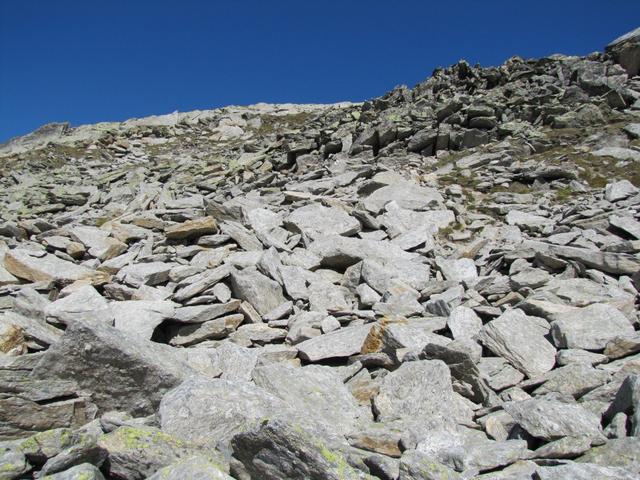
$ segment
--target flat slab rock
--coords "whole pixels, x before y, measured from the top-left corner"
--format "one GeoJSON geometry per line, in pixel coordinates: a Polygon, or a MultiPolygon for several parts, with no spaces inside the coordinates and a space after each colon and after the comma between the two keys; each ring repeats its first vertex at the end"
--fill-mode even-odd
{"type": "Polygon", "coordinates": [[[605,304],[594,304],[586,307],[575,309],[560,316],[560,318],[551,324],[551,332],[555,343],[558,348],[574,348],[588,350],[601,350],[605,348],[608,342],[621,335],[629,335],[634,333],[634,328],[627,318],[615,307],[605,304]]]}
{"type": "Polygon", "coordinates": [[[595,440],[603,440],[602,430],[600,424],[600,418],[593,413],[578,404],[569,404],[551,400],[539,399],[531,399],[518,402],[508,402],[504,404],[504,410],[525,430],[534,437],[544,440],[550,441],[565,437],[580,437],[585,436],[595,440]]]}
{"type": "Polygon", "coordinates": [[[540,375],[552,369],[555,364],[556,349],[545,338],[546,331],[536,321],[529,317],[520,310],[510,310],[484,326],[479,335],[480,341],[495,354],[506,359],[516,368],[529,377],[540,375]]]}
{"type": "Polygon", "coordinates": [[[327,207],[317,204],[311,204],[294,210],[285,220],[285,225],[312,238],[324,235],[329,235],[334,234],[346,236],[350,236],[356,234],[361,228],[360,222],[340,208],[334,207],[327,207]]]}
{"type": "Polygon", "coordinates": [[[106,279],[106,275],[81,265],[76,264],[62,259],[54,255],[48,254],[41,255],[27,250],[16,249],[5,252],[4,265],[8,272],[16,277],[33,282],[44,281],[55,281],[65,283],[71,283],[78,280],[99,281],[106,279]]]}
{"type": "Polygon", "coordinates": [[[299,351],[300,358],[310,362],[316,362],[327,359],[348,357],[360,353],[372,327],[372,323],[365,325],[348,327],[323,335],[302,342],[296,346],[299,351]]]}

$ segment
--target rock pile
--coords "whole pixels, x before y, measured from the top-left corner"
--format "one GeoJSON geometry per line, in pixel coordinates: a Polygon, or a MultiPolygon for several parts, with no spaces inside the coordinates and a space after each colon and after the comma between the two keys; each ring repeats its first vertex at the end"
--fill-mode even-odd
{"type": "Polygon", "coordinates": [[[411,89],[402,87],[363,104],[309,105],[254,105],[79,127],[54,124],[0,146],[0,478],[99,479],[481,479],[640,478],[640,345],[638,295],[640,284],[640,32],[634,31],[588,57],[513,58],[498,68],[473,67],[463,60],[411,89]]]}

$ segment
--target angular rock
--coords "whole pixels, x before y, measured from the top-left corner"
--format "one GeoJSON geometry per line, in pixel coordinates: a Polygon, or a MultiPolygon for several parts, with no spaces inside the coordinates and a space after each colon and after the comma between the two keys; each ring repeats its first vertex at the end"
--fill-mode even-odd
{"type": "Polygon", "coordinates": [[[166,228],[165,233],[168,240],[183,240],[214,233],[217,231],[217,223],[215,219],[211,217],[203,217],[203,218],[187,221],[176,225],[172,225],[166,228]]]}
{"type": "Polygon", "coordinates": [[[218,444],[227,445],[235,435],[260,425],[264,419],[290,417],[292,413],[284,401],[253,384],[248,382],[214,379],[210,380],[199,377],[192,377],[164,395],[158,413],[162,431],[181,440],[198,444],[213,446],[218,444]]]}
{"type": "Polygon", "coordinates": [[[472,338],[479,333],[483,325],[482,321],[473,310],[467,307],[460,306],[453,309],[447,321],[447,325],[454,339],[465,338],[472,338]]]}
{"type": "Polygon", "coordinates": [[[360,353],[363,347],[371,329],[372,325],[362,325],[345,328],[314,338],[305,341],[296,345],[299,351],[300,358],[310,362],[317,362],[325,359],[342,358],[351,356],[360,353]]]}
{"type": "Polygon", "coordinates": [[[43,479],[50,480],[104,480],[104,477],[99,469],[93,465],[88,463],[82,463],[84,464],[77,465],[63,472],[56,473],[42,477],[43,479]]]}
{"type": "Polygon", "coordinates": [[[364,207],[370,212],[374,214],[378,213],[391,201],[395,202],[399,207],[411,210],[428,210],[438,206],[443,203],[443,198],[435,189],[422,187],[410,182],[401,184],[385,186],[376,190],[363,201],[364,207]]]}
{"type": "Polygon", "coordinates": [[[301,414],[315,419],[319,422],[331,426],[332,431],[343,434],[349,433],[361,421],[365,420],[370,414],[357,405],[356,400],[333,369],[329,367],[312,365],[301,368],[296,368],[286,364],[276,363],[255,368],[253,372],[253,380],[258,386],[280,398],[301,414]]]}
{"type": "Polygon", "coordinates": [[[50,323],[56,323],[65,325],[69,325],[76,322],[83,322],[100,323],[113,326],[114,316],[108,303],[92,286],[88,285],[81,287],[73,292],[69,295],[47,305],[45,309],[45,316],[50,323]]]}
{"type": "Polygon", "coordinates": [[[295,425],[290,425],[281,421],[267,420],[246,431],[235,436],[232,441],[233,456],[241,462],[252,478],[270,478],[274,480],[331,480],[374,479],[349,465],[346,458],[338,451],[331,450],[319,439],[295,425]]]}
{"type": "Polygon", "coordinates": [[[447,427],[455,423],[456,417],[450,373],[445,363],[439,360],[425,360],[414,362],[404,363],[396,370],[385,376],[380,387],[380,391],[374,400],[373,405],[378,421],[385,422],[401,422],[407,424],[419,424],[419,428],[447,427]]]}
{"type": "Polygon", "coordinates": [[[560,319],[552,322],[551,333],[557,348],[575,348],[589,350],[603,350],[609,341],[620,335],[631,334],[635,331],[632,326],[623,314],[613,306],[605,304],[594,304],[583,308],[577,309],[562,315],[560,319]]]}
{"type": "Polygon", "coordinates": [[[335,235],[350,236],[356,234],[361,228],[359,221],[352,217],[343,210],[336,207],[326,207],[316,204],[310,204],[293,211],[285,221],[285,225],[297,232],[305,234],[310,238],[315,238],[319,236],[337,234],[335,235]]]}
{"type": "Polygon", "coordinates": [[[203,456],[193,456],[185,460],[179,461],[159,470],[148,478],[148,480],[186,479],[203,480],[232,480],[233,477],[226,474],[215,462],[208,458],[203,456]]]}
{"type": "Polygon", "coordinates": [[[26,250],[15,249],[5,252],[4,265],[8,272],[17,277],[26,280],[34,282],[41,281],[53,281],[65,284],[71,283],[80,280],[86,280],[93,283],[100,282],[106,278],[104,274],[91,269],[62,259],[50,254],[39,254],[26,250]]]}
{"type": "Polygon", "coordinates": [[[510,310],[484,326],[479,335],[480,341],[496,355],[504,357],[516,368],[529,377],[534,377],[552,369],[555,364],[556,349],[544,338],[545,333],[535,321],[526,315],[520,310],[510,310]]]}
{"type": "Polygon", "coordinates": [[[137,415],[151,414],[155,411],[164,393],[178,384],[194,372],[171,347],[142,340],[105,325],[82,323],[74,323],[65,332],[64,336],[44,354],[31,375],[35,379],[75,380],[83,389],[92,392],[94,401],[101,411],[122,410],[137,415]]]}
{"type": "Polygon", "coordinates": [[[259,314],[264,315],[286,302],[281,287],[278,283],[263,275],[256,270],[245,269],[240,271],[237,270],[231,273],[231,279],[232,289],[235,297],[247,301],[257,310],[259,314]]]}
{"type": "Polygon", "coordinates": [[[205,340],[215,340],[225,338],[234,331],[241,324],[244,319],[243,314],[232,314],[201,323],[192,324],[181,326],[172,331],[171,339],[169,341],[169,345],[187,347],[201,342],[205,340]]]}
{"type": "Polygon", "coordinates": [[[163,321],[174,317],[175,311],[175,303],[167,301],[133,300],[129,301],[111,302],[110,309],[114,317],[114,327],[119,330],[136,336],[147,341],[151,339],[155,330],[163,321]]]}
{"type": "Polygon", "coordinates": [[[599,417],[577,404],[569,404],[551,400],[539,399],[532,399],[518,402],[508,402],[504,404],[505,411],[525,430],[532,436],[543,440],[550,441],[566,437],[580,437],[585,436],[595,441],[603,439],[599,417]]]}
{"type": "Polygon", "coordinates": [[[202,449],[174,438],[158,429],[150,427],[141,427],[135,428],[127,426],[123,426],[99,439],[99,446],[107,452],[109,460],[108,465],[109,475],[119,478],[125,478],[135,480],[143,480],[152,475],[160,469],[177,461],[189,458],[196,454],[204,453],[202,449]]]}

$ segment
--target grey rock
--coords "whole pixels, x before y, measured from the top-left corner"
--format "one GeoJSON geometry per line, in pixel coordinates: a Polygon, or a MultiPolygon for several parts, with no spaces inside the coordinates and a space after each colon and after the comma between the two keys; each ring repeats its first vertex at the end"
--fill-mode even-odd
{"type": "Polygon", "coordinates": [[[95,227],[85,226],[75,226],[70,231],[70,237],[75,241],[84,245],[90,255],[104,261],[116,257],[127,250],[127,245],[119,240],[110,237],[108,232],[95,227]]]}
{"type": "Polygon", "coordinates": [[[379,213],[388,203],[392,201],[402,208],[413,210],[428,210],[438,206],[443,203],[443,198],[435,189],[422,187],[410,182],[402,184],[392,185],[385,186],[376,190],[363,201],[364,207],[370,212],[374,214],[379,213]]]}
{"type": "Polygon", "coordinates": [[[109,306],[114,318],[114,327],[119,330],[136,336],[145,340],[150,340],[156,328],[165,320],[173,317],[175,313],[175,303],[166,301],[132,300],[130,301],[112,302],[109,306]]]}
{"type": "Polygon", "coordinates": [[[319,422],[331,426],[332,431],[344,434],[349,433],[360,422],[369,419],[370,413],[358,406],[356,400],[333,369],[329,367],[312,365],[301,368],[296,368],[287,364],[276,363],[255,368],[253,372],[253,380],[258,386],[280,398],[301,414],[315,419],[319,422]]]}
{"type": "Polygon", "coordinates": [[[607,357],[611,359],[615,359],[630,355],[635,353],[640,352],[640,335],[638,332],[634,332],[633,334],[618,336],[609,341],[605,347],[604,354],[607,357]]]}
{"type": "Polygon", "coordinates": [[[617,414],[622,413],[626,414],[630,420],[630,435],[635,436],[640,436],[640,375],[632,374],[625,378],[617,392],[613,401],[604,415],[606,421],[611,421],[617,414]]]}
{"type": "Polygon", "coordinates": [[[611,202],[616,202],[627,198],[638,193],[639,192],[638,188],[633,185],[630,181],[626,180],[622,180],[607,184],[605,188],[605,199],[611,202]]]}
{"type": "Polygon", "coordinates": [[[241,462],[252,478],[266,478],[286,480],[340,480],[373,478],[349,465],[347,459],[338,451],[332,451],[319,439],[295,425],[291,426],[284,422],[270,420],[262,422],[251,429],[237,435],[232,439],[233,456],[241,462]]]}
{"type": "Polygon", "coordinates": [[[190,324],[178,327],[172,330],[171,337],[169,341],[169,345],[187,347],[211,339],[215,340],[225,338],[237,329],[245,317],[241,314],[231,314],[201,323],[190,324]]]}
{"type": "Polygon", "coordinates": [[[404,363],[396,370],[385,376],[373,404],[379,422],[401,422],[407,424],[419,424],[419,428],[431,428],[454,425],[456,419],[450,373],[445,363],[439,360],[424,360],[414,362],[404,363]]]}
{"type": "Polygon", "coordinates": [[[609,372],[603,371],[584,364],[578,363],[558,368],[544,374],[536,380],[545,382],[533,392],[534,395],[544,395],[548,393],[558,393],[570,395],[577,399],[598,387],[610,381],[611,377],[609,372]]]}
{"type": "Polygon", "coordinates": [[[92,392],[94,401],[102,411],[121,410],[140,415],[153,413],[157,407],[164,392],[178,384],[194,372],[173,349],[167,346],[142,340],[108,326],[97,324],[75,323],[66,330],[64,336],[44,354],[32,373],[33,379],[75,380],[82,388],[92,392]]]}
{"type": "Polygon", "coordinates": [[[184,479],[197,480],[230,480],[233,478],[225,473],[215,462],[208,458],[203,456],[194,456],[187,459],[176,462],[159,470],[148,478],[148,480],[184,479]]]}
{"type": "Polygon", "coordinates": [[[623,216],[613,215],[609,217],[609,221],[610,225],[626,232],[637,239],[640,239],[640,222],[636,221],[636,220],[629,216],[623,216]]]}
{"type": "Polygon", "coordinates": [[[543,466],[538,468],[536,474],[540,480],[563,480],[569,478],[573,480],[591,480],[595,479],[602,480],[631,480],[638,477],[634,474],[619,467],[605,467],[593,464],[570,462],[554,466],[543,466]]]}
{"type": "Polygon", "coordinates": [[[86,280],[90,281],[99,279],[104,277],[102,274],[84,266],[67,261],[50,254],[39,253],[20,249],[15,249],[6,252],[4,256],[4,268],[11,274],[18,278],[34,282],[41,281],[53,281],[66,284],[74,282],[78,280],[86,280]]]}
{"type": "Polygon", "coordinates": [[[163,396],[158,413],[162,431],[181,440],[210,446],[227,445],[236,434],[250,429],[260,424],[266,418],[274,418],[291,417],[291,411],[285,402],[261,388],[248,382],[193,377],[185,381],[180,385],[163,396]]]}
{"type": "Polygon", "coordinates": [[[32,340],[40,345],[47,346],[55,343],[62,335],[62,331],[46,323],[42,320],[31,318],[9,311],[0,315],[0,327],[5,328],[11,326],[19,328],[26,340],[32,340]]]}
{"type": "Polygon", "coordinates": [[[625,161],[640,161],[640,152],[632,149],[620,147],[604,147],[591,152],[593,155],[605,157],[612,157],[619,160],[625,161]]]}
{"type": "Polygon", "coordinates": [[[585,436],[586,437],[565,437],[548,443],[535,450],[532,455],[533,458],[549,458],[558,459],[567,458],[571,459],[579,456],[591,448],[591,439],[585,436]]]}
{"type": "Polygon", "coordinates": [[[557,358],[557,366],[562,366],[578,364],[593,365],[593,366],[608,362],[608,359],[606,355],[586,351],[579,349],[566,349],[558,351],[557,358]]]}
{"type": "Polygon", "coordinates": [[[583,455],[576,459],[577,462],[593,464],[604,466],[618,467],[623,468],[633,474],[640,475],[640,438],[636,437],[627,437],[625,438],[611,439],[603,445],[594,447],[583,455]]]}
{"type": "Polygon", "coordinates": [[[476,279],[478,275],[474,261],[466,258],[462,259],[452,259],[436,258],[436,265],[442,273],[446,280],[462,282],[463,281],[470,281],[476,279]]]}
{"type": "Polygon", "coordinates": [[[93,465],[88,463],[77,465],[63,472],[56,473],[42,477],[41,478],[48,480],[104,480],[104,477],[99,469],[93,465]]]}
{"type": "Polygon", "coordinates": [[[3,479],[10,480],[20,478],[25,474],[30,471],[32,467],[27,461],[24,455],[18,452],[7,451],[0,454],[0,470],[3,479]]]}
{"type": "Polygon", "coordinates": [[[307,340],[297,345],[300,357],[305,360],[311,362],[316,362],[327,359],[348,357],[360,353],[362,350],[372,325],[363,325],[345,328],[307,340]]]}
{"type": "Polygon", "coordinates": [[[365,259],[362,264],[362,278],[368,285],[379,293],[384,294],[391,288],[393,280],[399,280],[415,290],[421,290],[425,288],[428,282],[430,274],[430,269],[427,265],[413,261],[398,259],[365,259]]]}
{"type": "Polygon", "coordinates": [[[87,285],[81,287],[65,297],[48,304],[45,310],[45,316],[50,323],[55,323],[67,325],[80,321],[102,323],[108,325],[113,325],[114,319],[113,313],[106,299],[99,294],[92,286],[87,285]]]}
{"type": "Polygon", "coordinates": [[[172,437],[156,428],[148,427],[140,427],[136,428],[123,426],[99,439],[99,446],[109,455],[108,469],[109,475],[119,478],[125,478],[135,480],[142,480],[152,475],[160,469],[183,459],[204,453],[203,449],[172,437]]]}
{"type": "Polygon", "coordinates": [[[212,287],[225,278],[231,273],[231,268],[225,264],[210,271],[206,271],[193,277],[183,285],[179,285],[179,288],[173,296],[173,300],[180,302],[187,300],[212,287]]]}
{"type": "Polygon", "coordinates": [[[172,316],[172,320],[182,323],[202,323],[233,312],[237,311],[241,302],[238,300],[234,300],[225,303],[184,307],[176,309],[174,315],[172,316]]]}
{"type": "Polygon", "coordinates": [[[631,76],[637,75],[640,71],[640,43],[639,41],[640,29],[637,28],[619,37],[613,41],[606,47],[605,51],[615,59],[626,71],[631,76]]]}
{"type": "Polygon", "coordinates": [[[336,207],[326,207],[316,204],[311,204],[299,208],[293,211],[285,221],[285,224],[295,231],[306,235],[310,238],[315,238],[319,236],[336,234],[337,235],[350,236],[356,234],[361,228],[359,221],[352,217],[343,210],[336,207]]]}
{"type": "Polygon", "coordinates": [[[504,404],[505,411],[525,430],[531,435],[542,440],[550,441],[565,437],[588,437],[595,441],[602,439],[602,431],[600,425],[600,419],[596,415],[577,404],[568,404],[553,400],[537,399],[532,399],[516,402],[508,402],[504,404]]]}
{"type": "Polygon", "coordinates": [[[311,281],[308,287],[310,309],[314,311],[325,311],[329,312],[348,311],[352,309],[353,299],[349,290],[344,287],[338,286],[328,281],[322,280],[311,281]]]}
{"type": "Polygon", "coordinates": [[[529,377],[533,377],[551,370],[555,364],[556,349],[544,338],[545,333],[535,321],[519,310],[512,310],[506,312],[498,318],[485,325],[479,335],[480,341],[495,354],[504,357],[516,368],[529,377]]]}
{"type": "Polygon", "coordinates": [[[482,357],[477,365],[482,376],[493,390],[498,391],[517,385],[524,378],[524,374],[512,366],[502,357],[482,357]]]}
{"type": "Polygon", "coordinates": [[[126,266],[119,271],[117,276],[123,282],[136,287],[143,285],[153,286],[165,283],[169,280],[169,275],[175,264],[160,262],[150,262],[146,263],[138,263],[126,266]]]}
{"type": "Polygon", "coordinates": [[[390,263],[396,260],[413,260],[414,255],[408,253],[387,241],[363,240],[332,235],[317,238],[308,248],[314,254],[319,257],[322,265],[331,268],[346,268],[368,258],[379,259],[388,259],[390,263]]]}
{"type": "Polygon", "coordinates": [[[285,302],[281,286],[276,282],[265,276],[256,270],[245,269],[240,271],[234,271],[231,275],[231,283],[234,296],[250,303],[261,315],[265,315],[285,302]]]}
{"type": "Polygon", "coordinates": [[[404,453],[400,460],[400,465],[399,480],[455,480],[462,477],[456,471],[442,464],[429,455],[416,450],[409,450],[404,453]]]}
{"type": "Polygon", "coordinates": [[[483,324],[482,321],[473,310],[467,307],[459,306],[451,311],[447,321],[447,325],[454,339],[465,338],[472,338],[478,334],[482,328],[483,324]]]}
{"type": "Polygon", "coordinates": [[[552,322],[551,332],[556,346],[560,348],[575,348],[589,350],[599,350],[604,349],[608,342],[619,335],[629,334],[633,333],[633,327],[621,312],[614,307],[606,304],[595,304],[573,310],[562,315],[560,319],[552,322]]]}

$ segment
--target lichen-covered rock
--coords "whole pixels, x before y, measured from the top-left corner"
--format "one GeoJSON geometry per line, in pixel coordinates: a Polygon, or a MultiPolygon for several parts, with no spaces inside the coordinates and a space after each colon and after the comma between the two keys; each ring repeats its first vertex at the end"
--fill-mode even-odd
{"type": "MultiPolygon", "coordinates": [[[[123,426],[99,439],[98,445],[108,453],[108,474],[117,478],[125,478],[135,480],[142,480],[149,477],[162,468],[195,455],[208,455],[211,461],[223,462],[213,449],[206,450],[173,437],[157,429],[149,427],[142,427],[136,428],[123,426]]],[[[225,467],[219,467],[222,471],[225,467]]]]}
{"type": "Polygon", "coordinates": [[[233,477],[228,475],[215,463],[210,458],[199,456],[194,456],[184,460],[178,461],[159,470],[148,478],[148,480],[186,479],[199,480],[232,480],[233,477]]]}
{"type": "Polygon", "coordinates": [[[373,477],[353,468],[342,453],[329,448],[305,429],[294,424],[290,425],[284,422],[271,420],[260,423],[253,428],[234,436],[232,442],[233,456],[242,463],[251,478],[268,478],[282,480],[334,480],[369,479],[373,477]]]}

